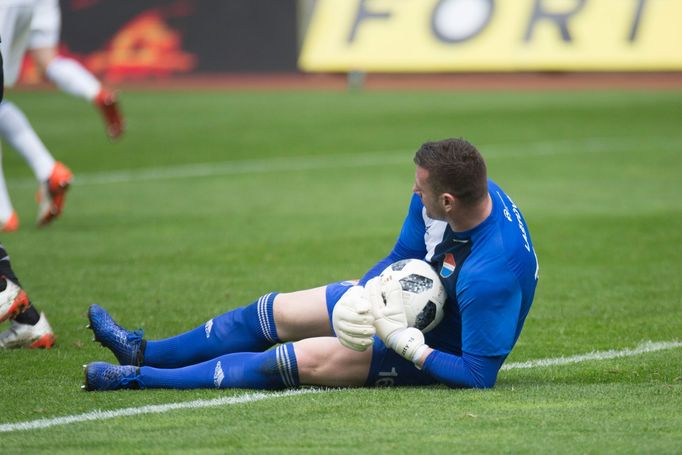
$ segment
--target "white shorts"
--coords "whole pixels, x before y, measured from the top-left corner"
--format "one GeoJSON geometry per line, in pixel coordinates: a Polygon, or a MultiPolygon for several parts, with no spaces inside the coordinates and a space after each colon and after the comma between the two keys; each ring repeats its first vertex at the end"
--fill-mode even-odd
{"type": "Polygon", "coordinates": [[[4,62],[4,78],[5,86],[13,86],[18,77],[24,55],[27,48],[31,22],[32,18],[35,0],[0,0],[0,38],[2,41],[0,45],[4,62]]]}
{"type": "Polygon", "coordinates": [[[32,22],[31,22],[28,49],[52,48],[56,47],[59,41],[61,28],[61,13],[59,4],[59,0],[37,0],[34,10],[32,22]]]}

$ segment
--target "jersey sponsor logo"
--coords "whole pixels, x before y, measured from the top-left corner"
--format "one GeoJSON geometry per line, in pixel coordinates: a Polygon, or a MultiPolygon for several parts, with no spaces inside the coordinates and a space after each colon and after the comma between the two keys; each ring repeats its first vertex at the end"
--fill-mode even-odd
{"type": "Polygon", "coordinates": [[[442,267],[440,271],[440,276],[444,278],[450,277],[454,272],[457,265],[454,256],[450,253],[446,253],[444,257],[442,267]]]}

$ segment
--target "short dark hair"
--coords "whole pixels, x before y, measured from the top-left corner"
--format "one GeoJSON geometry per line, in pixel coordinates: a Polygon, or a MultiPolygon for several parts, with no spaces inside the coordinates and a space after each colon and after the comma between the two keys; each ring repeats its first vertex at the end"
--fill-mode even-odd
{"type": "Polygon", "coordinates": [[[414,159],[415,164],[429,172],[428,182],[437,193],[449,193],[456,197],[463,205],[470,206],[480,202],[488,193],[487,176],[487,169],[484,159],[475,146],[461,138],[451,138],[444,140],[424,143],[416,153],[414,159]]]}

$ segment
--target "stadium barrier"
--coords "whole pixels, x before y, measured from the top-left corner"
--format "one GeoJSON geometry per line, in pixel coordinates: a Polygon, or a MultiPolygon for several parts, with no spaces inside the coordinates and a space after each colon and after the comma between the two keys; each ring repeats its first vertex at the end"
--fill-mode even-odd
{"type": "Polygon", "coordinates": [[[549,71],[615,71],[682,70],[682,27],[678,26],[682,13],[682,1],[637,0],[318,0],[311,14],[298,65],[304,71],[329,72],[370,71],[377,72],[549,71]]]}
{"type": "MultiPolygon", "coordinates": [[[[106,0],[91,2],[61,1],[63,26],[60,52],[79,61],[100,78],[111,83],[125,82],[202,80],[207,84],[225,76],[253,79],[254,74],[347,73],[349,86],[363,86],[369,78],[364,73],[480,73],[545,72],[549,71],[666,72],[671,76],[682,70],[682,29],[677,23],[682,14],[682,0],[220,0],[106,0]]],[[[20,80],[25,83],[41,82],[41,74],[27,57],[20,80]]]]}

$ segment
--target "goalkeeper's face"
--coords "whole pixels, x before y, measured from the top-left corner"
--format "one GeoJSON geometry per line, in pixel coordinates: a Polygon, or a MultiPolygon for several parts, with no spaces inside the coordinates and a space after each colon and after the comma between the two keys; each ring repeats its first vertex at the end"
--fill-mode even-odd
{"type": "Polygon", "coordinates": [[[426,210],[426,215],[432,219],[446,221],[446,214],[440,200],[442,195],[435,192],[428,180],[429,172],[425,169],[417,165],[415,175],[415,182],[412,190],[419,196],[426,210]]]}

